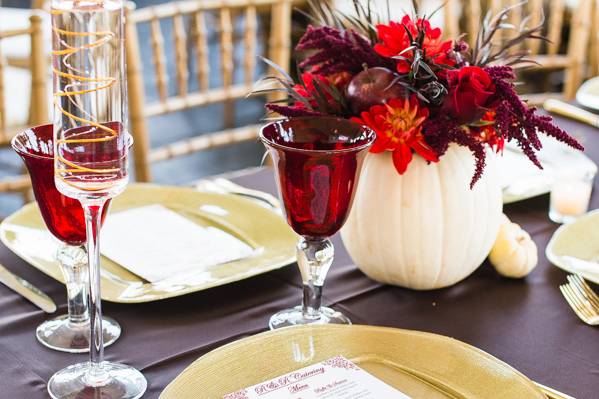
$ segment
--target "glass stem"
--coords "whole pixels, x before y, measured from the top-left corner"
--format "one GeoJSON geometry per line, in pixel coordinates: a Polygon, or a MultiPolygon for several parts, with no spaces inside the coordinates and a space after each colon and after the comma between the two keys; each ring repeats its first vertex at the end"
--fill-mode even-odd
{"type": "Polygon", "coordinates": [[[68,318],[70,323],[77,324],[85,324],[89,322],[88,301],[88,264],[87,253],[84,246],[72,246],[63,243],[58,250],[57,257],[64,277],[67,289],[68,318]]]}
{"type": "Polygon", "coordinates": [[[89,201],[82,200],[81,202],[84,210],[86,223],[88,259],[89,269],[89,301],[90,323],[91,334],[90,339],[90,369],[87,376],[88,382],[92,385],[101,385],[103,381],[107,379],[107,374],[102,365],[104,352],[104,346],[102,330],[102,315],[101,302],[100,279],[100,260],[99,239],[102,211],[105,204],[105,200],[97,201],[89,201]]]}
{"type": "Polygon", "coordinates": [[[302,277],[303,285],[303,293],[302,310],[304,318],[313,320],[321,317],[321,308],[322,290],[326,276],[332,264],[334,256],[334,249],[330,240],[326,238],[314,238],[302,237],[297,246],[297,259],[302,277]]]}

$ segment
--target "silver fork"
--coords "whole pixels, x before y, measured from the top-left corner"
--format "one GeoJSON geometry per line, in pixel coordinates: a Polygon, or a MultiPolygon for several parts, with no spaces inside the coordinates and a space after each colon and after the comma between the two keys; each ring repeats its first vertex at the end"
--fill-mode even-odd
{"type": "Polygon", "coordinates": [[[573,287],[577,289],[580,294],[588,301],[589,301],[596,314],[599,313],[599,297],[586,282],[580,275],[569,275],[568,280],[573,287]]]}
{"type": "Polygon", "coordinates": [[[568,278],[569,283],[560,286],[560,291],[570,306],[581,320],[587,324],[594,326],[599,325],[599,297],[579,275],[570,275],[568,278]]]}
{"type": "Polygon", "coordinates": [[[212,192],[237,195],[245,197],[255,201],[260,204],[282,215],[282,211],[280,203],[275,197],[267,193],[256,190],[246,188],[231,181],[223,178],[216,178],[214,179],[208,179],[199,181],[195,185],[195,189],[212,192]]]}

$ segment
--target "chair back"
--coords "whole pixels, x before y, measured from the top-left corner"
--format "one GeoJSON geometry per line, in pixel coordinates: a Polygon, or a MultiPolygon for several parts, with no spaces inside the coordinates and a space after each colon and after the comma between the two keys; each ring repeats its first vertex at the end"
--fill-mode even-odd
{"type": "MultiPolygon", "coordinates": [[[[569,8],[566,0],[528,0],[527,4],[515,7],[523,2],[519,0],[449,0],[446,5],[445,14],[446,37],[459,37],[460,31],[465,33],[465,40],[472,46],[475,42],[477,33],[487,12],[496,14],[506,7],[513,7],[506,22],[516,27],[524,25],[530,27],[535,26],[545,19],[543,35],[550,40],[545,43],[539,40],[529,40],[513,48],[513,50],[528,50],[532,59],[540,64],[535,70],[564,70],[564,76],[562,97],[568,100],[573,99],[583,79],[587,62],[588,47],[591,29],[592,5],[596,0],[579,0],[573,10],[569,8]]],[[[500,45],[507,42],[517,34],[515,30],[504,29],[495,39],[495,44],[500,45]]],[[[542,101],[543,97],[554,96],[554,94],[538,95],[534,102],[542,101]]]]}
{"type": "Polygon", "coordinates": [[[588,75],[592,77],[595,76],[599,76],[599,0],[593,0],[592,10],[591,35],[589,49],[589,56],[590,70],[588,75]]]}
{"type": "MultiPolygon", "coordinates": [[[[0,41],[20,36],[29,36],[31,41],[30,68],[30,87],[24,87],[21,89],[30,91],[30,98],[28,124],[32,126],[47,123],[48,119],[47,78],[47,58],[44,51],[42,28],[42,18],[34,13],[30,18],[30,26],[22,29],[7,31],[0,31],[0,41]]],[[[5,73],[6,63],[4,57],[0,53],[0,147],[9,147],[12,137],[18,132],[26,128],[26,126],[10,126],[8,122],[7,113],[11,111],[7,105],[11,100],[11,96],[22,95],[18,93],[11,93],[6,91],[7,85],[5,81],[7,74],[5,73]]],[[[0,180],[0,192],[19,192],[26,194],[29,190],[30,185],[29,178],[25,175],[22,175],[0,180]]]]}
{"type": "Polygon", "coordinates": [[[150,164],[199,151],[256,139],[258,126],[233,127],[233,101],[244,98],[252,89],[256,79],[258,39],[258,17],[267,16],[268,35],[267,52],[266,56],[283,68],[288,69],[290,53],[291,0],[187,0],[159,5],[130,11],[127,20],[127,50],[130,120],[131,130],[136,142],[134,148],[136,177],[138,181],[151,181],[150,164]],[[224,103],[223,130],[172,143],[162,147],[150,149],[147,118],[216,103],[224,103]],[[138,32],[138,28],[145,24],[149,26],[153,69],[158,100],[152,103],[146,103],[138,32]],[[210,38],[215,31],[218,36],[221,85],[211,88],[210,75],[210,38]],[[240,41],[243,48],[243,58],[239,66],[234,64],[236,36],[235,27],[241,19],[243,23],[243,36],[240,41]],[[167,71],[167,48],[174,54],[174,78],[176,93],[169,92],[170,77],[167,71]],[[243,80],[239,82],[234,81],[234,68],[243,68],[243,80]],[[163,32],[164,25],[172,26],[172,37],[165,38],[163,32]],[[193,75],[197,88],[192,89],[189,84],[193,75]]]}

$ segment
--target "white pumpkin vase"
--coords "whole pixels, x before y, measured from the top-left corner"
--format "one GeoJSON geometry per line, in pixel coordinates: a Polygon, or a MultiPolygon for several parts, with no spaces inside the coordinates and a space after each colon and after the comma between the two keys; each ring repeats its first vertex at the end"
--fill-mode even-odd
{"type": "Polygon", "coordinates": [[[376,281],[421,290],[435,289],[450,286],[469,276],[486,259],[497,236],[502,216],[502,197],[495,156],[489,153],[485,170],[482,177],[471,191],[470,182],[474,172],[474,158],[468,148],[452,144],[439,162],[429,164],[416,154],[403,175],[399,175],[393,165],[391,153],[367,154],[350,215],[342,231],[343,241],[353,260],[364,273],[376,281]]]}

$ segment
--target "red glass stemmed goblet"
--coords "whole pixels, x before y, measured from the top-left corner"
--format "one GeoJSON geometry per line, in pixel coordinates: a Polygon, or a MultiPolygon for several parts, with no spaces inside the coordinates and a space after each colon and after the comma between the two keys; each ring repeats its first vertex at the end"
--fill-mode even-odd
{"type": "MultiPolygon", "coordinates": [[[[12,141],[12,147],[23,160],[29,172],[35,197],[39,208],[47,228],[60,243],[56,256],[64,276],[68,298],[68,313],[46,321],[39,326],[36,331],[37,339],[46,346],[52,349],[65,352],[78,353],[88,352],[90,345],[90,322],[88,308],[87,278],[88,274],[87,255],[85,247],[86,237],[86,228],[83,210],[79,201],[65,196],[56,189],[54,178],[53,137],[53,125],[43,125],[28,129],[16,135],[12,141]]],[[[103,333],[105,346],[112,344],[120,336],[121,328],[117,322],[110,318],[104,318],[103,333]]],[[[106,214],[107,206],[102,216],[102,221],[106,214]]]]}
{"type": "Polygon", "coordinates": [[[322,289],[327,273],[333,262],[334,249],[329,237],[335,234],[343,225],[349,213],[364,157],[375,139],[375,133],[366,127],[345,119],[333,117],[300,117],[274,122],[267,125],[261,130],[260,137],[272,156],[278,179],[278,186],[288,222],[295,232],[302,236],[297,246],[297,259],[303,282],[303,301],[301,306],[281,311],[271,317],[269,327],[273,329],[287,326],[318,323],[351,324],[350,320],[341,313],[330,308],[321,306],[322,289]]]}

